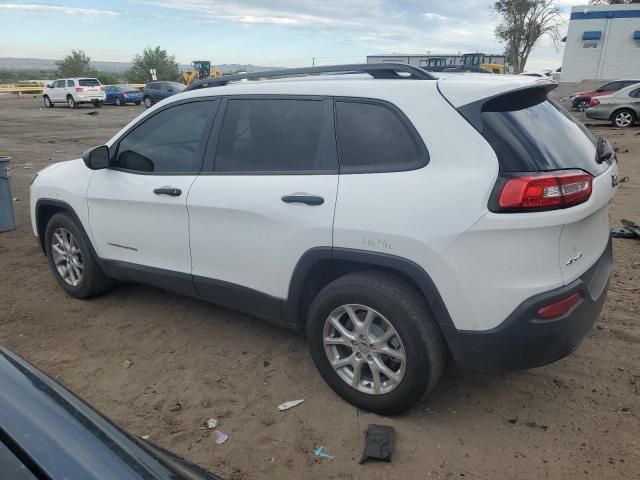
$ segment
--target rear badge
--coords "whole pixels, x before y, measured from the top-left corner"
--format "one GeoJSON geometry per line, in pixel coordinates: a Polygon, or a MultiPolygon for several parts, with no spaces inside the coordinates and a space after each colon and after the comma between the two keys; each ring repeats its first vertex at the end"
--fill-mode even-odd
{"type": "Polygon", "coordinates": [[[577,255],[569,259],[566,263],[567,266],[571,265],[575,263],[583,257],[582,252],[579,252],[577,255]]]}

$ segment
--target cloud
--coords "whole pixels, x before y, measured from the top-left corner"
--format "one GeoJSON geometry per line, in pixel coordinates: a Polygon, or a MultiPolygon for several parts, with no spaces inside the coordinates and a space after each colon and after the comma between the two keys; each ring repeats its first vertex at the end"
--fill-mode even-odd
{"type": "Polygon", "coordinates": [[[423,16],[429,20],[434,20],[445,21],[449,20],[449,17],[437,13],[431,12],[427,12],[422,14],[423,16]]]}
{"type": "Polygon", "coordinates": [[[72,15],[99,16],[108,16],[113,17],[120,16],[121,12],[109,10],[103,10],[84,8],[58,6],[56,5],[32,4],[14,4],[0,3],[0,10],[18,11],[25,12],[49,12],[62,13],[72,15]]]}

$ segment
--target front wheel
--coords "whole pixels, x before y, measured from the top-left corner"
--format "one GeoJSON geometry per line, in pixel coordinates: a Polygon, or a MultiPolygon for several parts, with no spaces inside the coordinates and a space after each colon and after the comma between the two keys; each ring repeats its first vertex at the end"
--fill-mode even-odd
{"type": "Polygon", "coordinates": [[[92,102],[94,107],[95,108],[101,108],[103,103],[102,101],[94,101],[92,102]]]}
{"type": "Polygon", "coordinates": [[[49,97],[45,95],[44,98],[44,104],[46,108],[53,108],[54,106],[53,102],[51,101],[49,97]]]}
{"type": "Polygon", "coordinates": [[[67,103],[69,108],[74,109],[77,107],[76,101],[74,99],[70,94],[67,98],[67,103]]]}
{"type": "Polygon", "coordinates": [[[71,217],[65,213],[58,213],[51,218],[47,225],[45,233],[45,247],[50,267],[58,283],[69,294],[77,298],[88,298],[107,291],[112,284],[100,268],[95,259],[90,248],[89,242],[82,231],[71,217]]]}
{"type": "Polygon", "coordinates": [[[630,127],[635,123],[636,119],[634,112],[630,110],[625,109],[616,112],[613,114],[611,122],[613,127],[622,128],[626,128],[630,127]]]}
{"type": "Polygon", "coordinates": [[[150,97],[145,97],[143,100],[143,102],[146,108],[150,108],[153,104],[153,103],[150,97]]]}
{"type": "Polygon", "coordinates": [[[122,102],[120,98],[118,97],[116,97],[115,101],[115,105],[117,106],[121,106],[122,104],[122,102]]]}
{"type": "Polygon", "coordinates": [[[306,331],[312,357],[316,366],[327,383],[345,400],[365,410],[381,414],[399,413],[411,407],[436,386],[444,367],[446,350],[441,333],[430,315],[425,299],[414,287],[396,276],[382,272],[371,271],[348,274],[327,285],[316,297],[310,307],[306,331]]]}
{"type": "Polygon", "coordinates": [[[590,99],[580,99],[576,104],[576,110],[582,112],[586,111],[589,107],[590,107],[591,103],[590,99]]]}
{"type": "Polygon", "coordinates": [[[141,103],[141,101],[136,101],[135,104],[137,106],[139,106],[141,103]]]}

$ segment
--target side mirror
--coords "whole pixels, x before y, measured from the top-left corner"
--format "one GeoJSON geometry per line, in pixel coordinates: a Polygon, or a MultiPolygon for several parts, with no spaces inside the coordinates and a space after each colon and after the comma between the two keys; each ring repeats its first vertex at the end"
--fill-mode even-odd
{"type": "Polygon", "coordinates": [[[53,84],[47,84],[47,88],[53,88],[53,84]]]}
{"type": "Polygon", "coordinates": [[[96,170],[104,169],[110,167],[110,162],[109,149],[106,145],[102,145],[86,151],[82,154],[82,158],[85,164],[89,169],[96,170]]]}

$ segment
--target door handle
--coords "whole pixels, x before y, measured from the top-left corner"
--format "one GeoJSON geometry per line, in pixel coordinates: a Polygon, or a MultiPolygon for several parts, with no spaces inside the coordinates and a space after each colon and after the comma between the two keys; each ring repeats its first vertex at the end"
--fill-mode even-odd
{"type": "Polygon", "coordinates": [[[154,194],[159,195],[166,195],[174,197],[176,197],[180,196],[182,192],[181,189],[170,187],[164,187],[160,188],[157,188],[153,190],[154,194]]]}
{"type": "Polygon", "coordinates": [[[324,198],[319,196],[299,194],[292,195],[287,195],[282,197],[282,201],[286,203],[303,203],[312,206],[318,206],[324,204],[324,198]]]}

